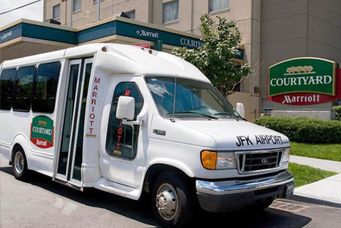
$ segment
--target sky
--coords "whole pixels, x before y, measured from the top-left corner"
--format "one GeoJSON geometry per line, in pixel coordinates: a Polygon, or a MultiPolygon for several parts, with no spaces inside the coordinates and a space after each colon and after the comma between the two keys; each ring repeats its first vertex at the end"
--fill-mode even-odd
{"type": "MultiPolygon", "coordinates": [[[[20,9],[7,13],[0,15],[0,28],[8,24],[21,18],[23,18],[41,21],[43,20],[43,0],[42,0],[38,2],[20,9]]],[[[36,1],[34,0],[0,0],[0,14],[5,11],[24,5],[31,2],[36,1]]]]}

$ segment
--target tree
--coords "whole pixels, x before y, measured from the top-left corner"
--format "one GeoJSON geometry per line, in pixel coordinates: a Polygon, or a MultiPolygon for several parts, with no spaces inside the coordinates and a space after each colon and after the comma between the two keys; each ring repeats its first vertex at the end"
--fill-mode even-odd
{"type": "Polygon", "coordinates": [[[226,96],[233,93],[235,86],[245,78],[250,72],[250,68],[248,64],[240,64],[236,62],[235,55],[236,53],[241,41],[241,35],[234,21],[227,21],[227,18],[217,17],[217,21],[215,21],[206,14],[200,17],[201,22],[200,27],[202,46],[196,49],[178,48],[173,49],[172,53],[190,62],[203,72],[210,80],[216,88],[217,88],[226,96]]]}

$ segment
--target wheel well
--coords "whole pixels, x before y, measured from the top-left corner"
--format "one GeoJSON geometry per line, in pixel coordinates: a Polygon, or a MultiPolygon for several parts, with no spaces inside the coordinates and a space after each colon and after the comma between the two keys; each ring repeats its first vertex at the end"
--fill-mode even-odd
{"type": "Polygon", "coordinates": [[[11,162],[13,163],[14,156],[14,152],[18,149],[21,149],[23,152],[25,157],[25,153],[21,145],[17,143],[17,144],[14,145],[11,155],[11,162]]]}
{"type": "Polygon", "coordinates": [[[175,167],[169,165],[161,164],[154,164],[156,165],[152,165],[148,170],[145,177],[143,190],[148,193],[150,193],[152,188],[153,181],[161,174],[165,172],[171,172],[184,178],[189,180],[193,180],[181,170],[175,167]]]}

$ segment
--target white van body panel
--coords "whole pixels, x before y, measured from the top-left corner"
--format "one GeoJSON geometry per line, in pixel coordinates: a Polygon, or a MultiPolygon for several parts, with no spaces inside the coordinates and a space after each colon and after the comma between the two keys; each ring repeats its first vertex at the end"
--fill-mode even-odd
{"type": "Polygon", "coordinates": [[[10,60],[8,60],[4,61],[2,67],[3,69],[15,67],[24,66],[40,63],[49,62],[52,60],[59,60],[64,58],[65,50],[61,50],[57,51],[51,52],[47,54],[40,54],[26,57],[10,60]]]}
{"type": "MultiPolygon", "coordinates": [[[[245,151],[281,149],[289,147],[289,142],[287,137],[279,133],[242,120],[230,119],[212,119],[188,120],[176,118],[167,118],[160,115],[145,80],[146,76],[173,77],[195,80],[211,84],[209,80],[193,65],[179,58],[169,54],[133,46],[114,44],[90,44],[57,51],[3,62],[0,71],[4,69],[48,62],[61,61],[61,68],[54,113],[50,114],[43,114],[53,120],[55,129],[54,139],[55,145],[48,149],[40,149],[30,142],[30,129],[32,118],[42,113],[10,111],[0,110],[1,127],[0,132],[0,152],[5,158],[10,160],[12,151],[15,144],[21,145],[26,153],[28,168],[50,176],[56,172],[58,150],[61,146],[62,130],[69,70],[69,64],[72,59],[93,58],[91,74],[89,83],[85,110],[83,148],[80,187],[93,187],[133,199],[138,199],[141,195],[148,170],[156,165],[166,165],[179,170],[190,178],[209,180],[254,176],[260,173],[240,174],[237,169],[215,170],[206,170],[201,163],[201,154],[203,150],[236,152],[245,151]],[[107,130],[112,100],[115,88],[119,82],[135,82],[140,91],[144,101],[142,109],[136,119],[141,121],[138,137],[136,156],[130,160],[109,155],[106,150],[107,130]],[[157,134],[160,130],[165,134],[157,134]]],[[[288,163],[282,162],[276,171],[287,170],[288,163]]],[[[265,174],[273,172],[273,170],[262,172],[265,174]]]]}
{"type": "Polygon", "coordinates": [[[112,75],[117,74],[148,75],[169,76],[178,76],[186,78],[195,78],[198,80],[210,83],[209,81],[196,67],[180,58],[170,54],[153,50],[151,55],[149,52],[133,46],[115,44],[115,45],[106,45],[107,51],[105,52],[99,52],[96,60],[99,64],[100,68],[105,69],[105,72],[112,75]]]}
{"type": "MultiPolygon", "coordinates": [[[[229,151],[265,149],[271,149],[280,148],[284,145],[288,145],[289,141],[284,135],[274,131],[258,125],[248,122],[241,120],[232,119],[228,120],[222,120],[200,121],[178,121],[180,125],[191,129],[196,132],[200,132],[214,138],[215,144],[210,148],[217,150],[229,151]],[[259,141],[258,144],[255,140],[255,136],[266,136],[269,135],[281,137],[282,141],[268,140],[270,141],[259,141]],[[245,142],[243,145],[237,146],[237,144],[239,145],[237,136],[248,136],[253,144],[245,142]]],[[[199,144],[201,142],[195,141],[199,144]]]]}

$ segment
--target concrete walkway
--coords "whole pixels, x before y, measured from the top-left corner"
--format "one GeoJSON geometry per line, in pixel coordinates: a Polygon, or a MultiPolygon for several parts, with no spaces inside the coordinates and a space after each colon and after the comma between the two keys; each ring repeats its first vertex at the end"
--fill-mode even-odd
{"type": "Polygon", "coordinates": [[[294,195],[309,198],[325,201],[332,203],[341,205],[341,174],[338,174],[322,180],[306,185],[299,187],[294,189],[294,195]]]}
{"type": "Polygon", "coordinates": [[[341,173],[341,162],[327,160],[321,159],[312,158],[299,156],[290,155],[290,162],[300,164],[309,166],[320,169],[328,171],[336,172],[337,173],[341,173]]]}
{"type": "Polygon", "coordinates": [[[341,162],[332,161],[305,157],[290,155],[290,162],[305,165],[324,170],[335,172],[340,174],[338,174],[330,177],[310,184],[299,187],[294,189],[294,195],[312,199],[325,201],[334,204],[341,205],[341,162]]]}

